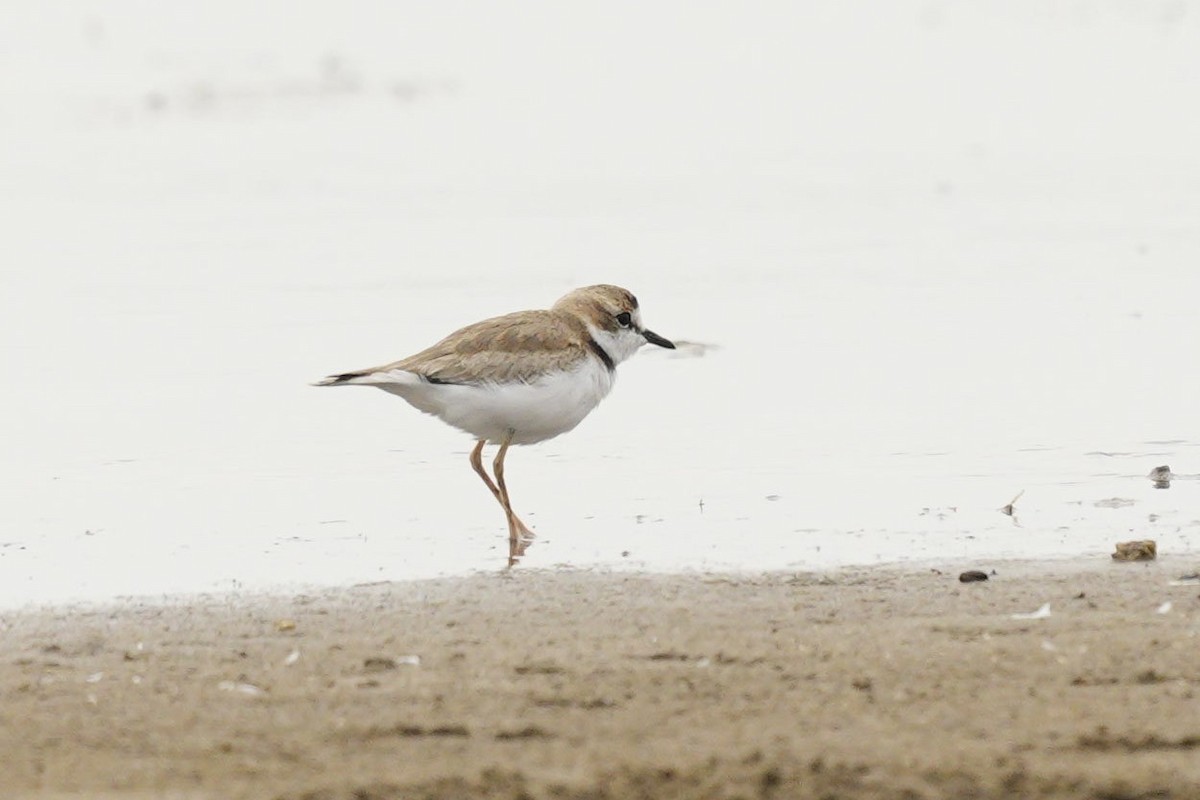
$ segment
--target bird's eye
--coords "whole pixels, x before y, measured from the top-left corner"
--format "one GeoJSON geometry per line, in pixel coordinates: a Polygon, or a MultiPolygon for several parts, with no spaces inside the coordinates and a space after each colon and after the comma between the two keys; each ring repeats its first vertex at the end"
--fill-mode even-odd
{"type": "Polygon", "coordinates": [[[615,316],[617,321],[621,327],[629,327],[631,324],[631,314],[628,312],[623,312],[615,316]]]}

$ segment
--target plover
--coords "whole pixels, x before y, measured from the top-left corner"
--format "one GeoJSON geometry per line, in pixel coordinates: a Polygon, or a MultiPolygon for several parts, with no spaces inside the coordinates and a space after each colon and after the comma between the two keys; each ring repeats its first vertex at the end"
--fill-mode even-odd
{"type": "Polygon", "coordinates": [[[504,459],[510,446],[543,442],[575,428],[613,388],[616,367],[647,343],[674,350],[675,344],[643,326],[638,301],[628,290],[612,285],[594,285],[573,290],[547,309],[516,312],[467,325],[419,353],[390,364],[332,375],[314,385],[322,386],[351,385],[374,386],[405,399],[409,404],[473,436],[476,440],[469,462],[504,510],[509,532],[510,562],[523,552],[533,533],[513,512],[504,475],[504,459]],[[482,453],[487,442],[500,445],[493,462],[494,482],[482,465],[482,453]]]}

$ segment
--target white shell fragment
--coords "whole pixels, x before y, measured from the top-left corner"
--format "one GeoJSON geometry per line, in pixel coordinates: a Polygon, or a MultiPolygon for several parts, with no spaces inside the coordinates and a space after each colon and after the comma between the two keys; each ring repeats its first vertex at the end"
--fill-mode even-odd
{"type": "Polygon", "coordinates": [[[222,691],[234,692],[244,694],[250,696],[260,696],[265,694],[265,690],[252,684],[242,682],[228,681],[221,681],[217,688],[222,691]]]}
{"type": "Polygon", "coordinates": [[[1045,603],[1040,608],[1033,612],[1027,613],[1015,613],[1011,614],[1011,619],[1022,620],[1035,620],[1047,618],[1051,616],[1051,603],[1045,603]]]}

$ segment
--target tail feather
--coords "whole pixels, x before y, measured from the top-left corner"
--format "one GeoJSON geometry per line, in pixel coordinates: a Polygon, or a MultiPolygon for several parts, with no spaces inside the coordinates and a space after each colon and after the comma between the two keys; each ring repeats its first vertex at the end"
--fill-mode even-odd
{"type": "Polygon", "coordinates": [[[356,371],[329,376],[312,384],[314,386],[328,386],[353,383],[355,379],[363,377],[371,373],[367,371],[356,371]]]}
{"type": "Polygon", "coordinates": [[[379,386],[385,388],[389,386],[409,386],[424,382],[438,382],[407,371],[395,369],[368,369],[332,375],[312,384],[316,386],[357,385],[379,386]]]}

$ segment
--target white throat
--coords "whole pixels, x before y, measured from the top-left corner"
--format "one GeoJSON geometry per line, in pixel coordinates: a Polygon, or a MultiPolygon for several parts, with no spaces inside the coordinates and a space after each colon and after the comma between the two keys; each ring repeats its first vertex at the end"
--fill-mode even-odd
{"type": "Polygon", "coordinates": [[[608,355],[615,365],[620,363],[632,356],[646,341],[642,335],[631,328],[623,328],[613,332],[601,329],[589,323],[588,328],[590,334],[594,340],[608,355]]]}

